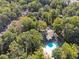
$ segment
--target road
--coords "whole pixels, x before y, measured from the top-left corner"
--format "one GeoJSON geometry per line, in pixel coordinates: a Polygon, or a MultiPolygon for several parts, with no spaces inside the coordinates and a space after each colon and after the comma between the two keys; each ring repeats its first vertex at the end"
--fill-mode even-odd
{"type": "MultiPolygon", "coordinates": [[[[13,21],[14,20],[10,21],[9,20],[8,24],[6,24],[5,28],[4,26],[1,32],[0,33],[0,38],[2,36],[4,32],[6,32],[9,27],[13,21]]],[[[17,17],[17,19],[18,19],[18,18],[22,16],[26,16],[29,12],[29,10],[27,8],[26,10],[21,12],[21,16],[17,17]]],[[[17,21],[19,21],[17,20],[15,20],[17,21]]]]}

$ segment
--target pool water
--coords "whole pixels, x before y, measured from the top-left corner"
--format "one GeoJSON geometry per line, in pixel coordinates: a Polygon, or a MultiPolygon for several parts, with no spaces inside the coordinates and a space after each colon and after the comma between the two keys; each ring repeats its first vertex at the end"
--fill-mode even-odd
{"type": "Polygon", "coordinates": [[[52,41],[51,43],[50,41],[47,45],[51,48],[53,47],[52,41]]]}
{"type": "Polygon", "coordinates": [[[51,48],[55,46],[58,47],[58,43],[52,42],[48,42],[46,46],[50,47],[51,48]]]}
{"type": "Polygon", "coordinates": [[[48,54],[50,56],[52,56],[52,51],[56,49],[58,46],[59,45],[55,42],[49,42],[45,45],[44,50],[44,52],[48,54]]]}

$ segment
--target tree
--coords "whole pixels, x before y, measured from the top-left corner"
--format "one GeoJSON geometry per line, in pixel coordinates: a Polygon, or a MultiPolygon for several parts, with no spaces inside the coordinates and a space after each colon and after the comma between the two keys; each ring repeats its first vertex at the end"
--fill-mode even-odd
{"type": "Polygon", "coordinates": [[[77,16],[72,16],[74,17],[70,17],[69,23],[73,24],[73,25],[78,27],[79,26],[78,22],[79,24],[79,17],[77,16]]]}
{"type": "Polygon", "coordinates": [[[75,16],[75,15],[79,16],[78,12],[78,8],[79,2],[74,2],[76,3],[73,3],[69,5],[65,8],[63,9],[62,14],[66,16],[75,16]]]}
{"type": "Polygon", "coordinates": [[[1,52],[6,53],[9,51],[9,45],[15,38],[16,36],[17,35],[9,31],[6,31],[3,35],[2,37],[3,41],[2,48],[3,51],[1,52]]]}
{"type": "Polygon", "coordinates": [[[7,12],[7,15],[10,19],[10,21],[16,19],[17,18],[17,14],[13,12],[9,12],[8,14],[7,12]]]}
{"type": "Polygon", "coordinates": [[[2,46],[3,40],[4,39],[0,38],[0,55],[2,52],[2,46]]]}
{"type": "Polygon", "coordinates": [[[39,0],[39,2],[43,5],[49,5],[51,2],[51,0],[39,0]]]}
{"type": "Polygon", "coordinates": [[[35,49],[36,51],[38,47],[39,49],[39,47],[42,43],[43,38],[41,34],[42,33],[40,33],[36,30],[34,29],[29,30],[31,31],[24,32],[20,34],[17,38],[17,42],[22,45],[26,52],[26,49],[28,53],[31,53],[35,51],[35,49]]]}
{"type": "Polygon", "coordinates": [[[66,59],[66,55],[64,55],[64,50],[63,52],[62,48],[58,48],[54,50],[53,53],[53,57],[56,59],[66,59]]]}
{"type": "Polygon", "coordinates": [[[31,57],[31,55],[26,58],[29,59],[44,59],[43,51],[40,47],[38,50],[34,52],[34,55],[33,53],[31,57]]]}
{"type": "Polygon", "coordinates": [[[52,25],[56,32],[61,31],[62,31],[62,30],[64,26],[63,27],[64,23],[64,20],[61,18],[56,18],[53,23],[52,25]]]}
{"type": "MultiPolygon", "coordinates": [[[[27,53],[23,53],[20,57],[17,58],[22,59],[27,59],[28,55],[27,57],[27,53]]],[[[15,59],[17,59],[16,57],[15,59]]]]}
{"type": "Polygon", "coordinates": [[[28,2],[28,7],[30,11],[35,12],[37,12],[40,7],[41,7],[41,3],[37,1],[33,1],[29,3],[28,2]]]}
{"type": "Polygon", "coordinates": [[[75,16],[71,17],[69,17],[65,25],[65,33],[64,40],[65,38],[67,42],[75,43],[78,44],[79,42],[78,40],[79,36],[78,38],[79,27],[79,23],[78,25],[79,21],[79,17],[75,16]]]}
{"type": "Polygon", "coordinates": [[[60,10],[57,12],[61,14],[63,8],[67,6],[64,6],[64,2],[66,1],[63,0],[51,0],[50,7],[54,8],[52,9],[60,10]]]}
{"type": "Polygon", "coordinates": [[[2,55],[4,54],[0,55],[0,59],[8,59],[10,58],[6,55],[2,55]]]}
{"type": "Polygon", "coordinates": [[[78,51],[76,46],[75,48],[75,45],[69,45],[68,43],[64,43],[64,46],[63,44],[62,48],[64,51],[67,59],[76,59],[78,55],[77,56],[78,51]]]}
{"type": "Polygon", "coordinates": [[[20,21],[12,21],[8,29],[8,31],[11,31],[12,33],[16,33],[17,35],[21,33],[22,31],[22,27],[20,21]]]}
{"type": "Polygon", "coordinates": [[[65,38],[67,42],[70,41],[69,38],[70,40],[70,36],[71,38],[74,32],[73,31],[74,25],[69,23],[68,23],[66,25],[67,28],[66,29],[64,38],[65,38]]]}
{"type": "Polygon", "coordinates": [[[61,48],[58,48],[53,51],[53,55],[55,59],[76,59],[78,56],[78,50],[75,44],[71,44],[71,45],[65,42],[62,46],[61,48]]]}
{"type": "Polygon", "coordinates": [[[25,16],[26,17],[22,17],[21,16],[20,21],[23,31],[26,31],[36,27],[36,21],[29,17],[25,16]]]}
{"type": "Polygon", "coordinates": [[[47,24],[51,24],[52,20],[52,13],[50,12],[43,12],[42,14],[42,18],[47,24]]]}
{"type": "MultiPolygon", "coordinates": [[[[11,44],[9,46],[10,54],[9,52],[9,57],[12,59],[13,58],[14,59],[14,58],[22,56],[22,54],[24,54],[23,48],[15,41],[11,42],[11,44]]],[[[26,53],[27,53],[27,52],[26,51],[26,53]]]]}
{"type": "Polygon", "coordinates": [[[47,25],[46,22],[42,21],[38,21],[37,24],[37,29],[41,31],[46,29],[47,25]]]}

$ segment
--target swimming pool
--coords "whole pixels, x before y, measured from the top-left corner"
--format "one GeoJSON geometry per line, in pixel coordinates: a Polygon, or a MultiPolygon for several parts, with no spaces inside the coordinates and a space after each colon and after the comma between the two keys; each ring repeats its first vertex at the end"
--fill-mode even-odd
{"type": "Polygon", "coordinates": [[[51,48],[53,47],[53,43],[51,42],[50,41],[47,45],[51,48]]]}
{"type": "Polygon", "coordinates": [[[55,46],[59,47],[58,46],[58,43],[56,42],[49,42],[45,45],[51,48],[55,46]]]}
{"type": "Polygon", "coordinates": [[[49,42],[45,45],[44,50],[44,52],[48,54],[50,56],[52,56],[52,51],[58,47],[58,43],[56,42],[49,42]]]}

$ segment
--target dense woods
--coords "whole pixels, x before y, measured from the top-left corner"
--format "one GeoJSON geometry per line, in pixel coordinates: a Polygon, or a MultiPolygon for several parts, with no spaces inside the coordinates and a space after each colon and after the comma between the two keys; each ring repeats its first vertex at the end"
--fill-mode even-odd
{"type": "Polygon", "coordinates": [[[75,2],[70,4],[70,0],[0,0],[0,32],[1,36],[0,37],[0,59],[45,59],[43,53],[42,46],[44,46],[45,36],[45,31],[47,27],[49,27],[56,32],[58,36],[58,40],[60,41],[61,46],[53,51],[51,52],[53,52],[52,56],[56,59],[77,59],[79,55],[78,56],[79,52],[79,2],[75,2]],[[1,33],[4,32],[2,35],[1,33]]]}

